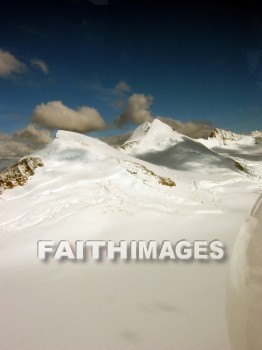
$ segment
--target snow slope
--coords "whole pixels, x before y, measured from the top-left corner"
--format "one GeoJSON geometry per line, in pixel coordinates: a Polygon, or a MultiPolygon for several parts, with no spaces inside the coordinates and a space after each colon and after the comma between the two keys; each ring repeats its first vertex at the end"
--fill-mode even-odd
{"type": "Polygon", "coordinates": [[[149,127],[147,122],[147,131],[145,132],[143,128],[144,124],[135,131],[133,136],[121,147],[124,152],[142,160],[161,166],[179,171],[189,171],[195,179],[197,173],[201,173],[201,179],[205,177],[207,165],[209,167],[209,171],[219,176],[226,170],[238,171],[243,167],[231,159],[220,155],[206,147],[199,142],[181,134],[173,130],[167,125],[156,119],[152,123],[149,127]]]}
{"type": "Polygon", "coordinates": [[[261,331],[262,317],[262,282],[261,278],[262,272],[262,259],[261,255],[262,237],[262,195],[260,197],[242,226],[239,234],[237,238],[233,253],[230,271],[228,299],[228,317],[232,348],[236,350],[244,350],[248,349],[259,350],[262,348],[262,335],[261,331]]]}
{"type": "MultiPolygon", "coordinates": [[[[200,143],[177,133],[159,121],[139,126],[122,149],[115,149],[96,139],[70,132],[59,131],[54,141],[33,156],[41,158],[44,166],[36,169],[25,185],[4,191],[0,200],[0,298],[1,302],[0,327],[1,349],[38,350],[86,349],[95,350],[150,349],[209,350],[230,349],[226,318],[226,293],[227,273],[233,244],[242,222],[260,193],[261,181],[247,171],[241,171],[233,160],[208,149],[200,143]],[[73,243],[77,240],[144,240],[171,241],[205,239],[209,241],[220,239],[226,246],[227,258],[220,263],[212,261],[208,263],[190,262],[90,262],[40,262],[36,256],[37,240],[68,240],[73,243]]],[[[244,158],[241,162],[245,170],[246,164],[244,158]]]]}
{"type": "Polygon", "coordinates": [[[229,131],[218,129],[214,129],[213,136],[206,140],[202,139],[196,140],[201,143],[211,150],[221,155],[230,157],[231,158],[245,166],[245,170],[249,172],[250,175],[257,179],[257,183],[261,185],[262,173],[262,146],[261,142],[262,132],[258,131],[253,131],[250,135],[246,135],[236,134],[229,131]]]}

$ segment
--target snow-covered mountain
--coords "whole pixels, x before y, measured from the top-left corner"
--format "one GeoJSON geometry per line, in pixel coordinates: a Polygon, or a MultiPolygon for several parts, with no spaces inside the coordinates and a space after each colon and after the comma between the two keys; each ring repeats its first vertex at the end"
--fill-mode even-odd
{"type": "Polygon", "coordinates": [[[146,122],[135,130],[133,134],[120,148],[126,153],[151,163],[173,169],[183,171],[188,170],[191,172],[194,170],[193,174],[200,172],[205,172],[205,167],[209,166],[209,170],[213,169],[215,173],[225,168],[235,170],[245,171],[240,163],[238,163],[211,150],[201,143],[184,135],[180,134],[167,125],[156,119],[152,123],[146,122]]]}
{"type": "Polygon", "coordinates": [[[218,129],[220,128],[215,128],[212,132],[210,136],[210,138],[216,139],[219,143],[221,146],[226,145],[230,145],[238,143],[239,144],[241,143],[250,144],[254,143],[254,139],[252,135],[246,135],[234,133],[228,130],[218,129]]]}
{"type": "Polygon", "coordinates": [[[21,171],[27,180],[11,189],[4,189],[0,201],[0,295],[1,305],[0,328],[1,345],[3,349],[34,350],[59,349],[97,349],[101,350],[134,349],[150,349],[209,350],[230,349],[225,312],[225,296],[228,265],[231,250],[242,222],[261,191],[261,178],[250,171],[249,162],[245,158],[232,159],[231,154],[220,154],[197,141],[180,134],[158,120],[137,127],[128,141],[117,150],[99,140],[72,132],[59,131],[53,141],[45,148],[32,155],[8,171],[8,181],[13,181],[22,164],[36,158],[41,165],[26,173],[21,171]],[[191,241],[219,239],[225,243],[228,258],[220,263],[213,262],[202,264],[196,262],[130,263],[89,262],[73,264],[67,261],[62,263],[51,261],[44,263],[36,258],[37,240],[67,241],[88,240],[136,240],[177,241],[184,239],[191,241]]]}
{"type": "Polygon", "coordinates": [[[246,170],[248,169],[249,173],[256,177],[259,183],[262,177],[262,145],[261,141],[262,137],[262,131],[254,131],[249,135],[244,135],[233,133],[229,131],[215,128],[208,139],[198,139],[197,141],[201,143],[211,150],[221,155],[228,156],[233,159],[238,163],[242,164],[246,170]]]}
{"type": "Polygon", "coordinates": [[[210,137],[206,140],[202,139],[197,140],[199,141],[205,145],[210,148],[215,147],[225,147],[232,148],[240,146],[246,146],[261,143],[262,133],[261,131],[253,131],[250,135],[240,134],[234,133],[228,130],[221,129],[217,128],[215,128],[211,133],[210,137]]]}

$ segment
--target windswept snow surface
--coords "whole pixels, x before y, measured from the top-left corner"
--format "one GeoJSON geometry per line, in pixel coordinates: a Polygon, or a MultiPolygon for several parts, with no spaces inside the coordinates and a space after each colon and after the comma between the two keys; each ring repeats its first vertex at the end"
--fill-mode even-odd
{"type": "Polygon", "coordinates": [[[226,289],[228,269],[233,244],[243,221],[261,192],[261,180],[257,171],[257,164],[239,154],[237,158],[245,171],[240,170],[224,149],[220,154],[197,141],[179,134],[156,119],[152,124],[147,123],[136,129],[131,138],[119,149],[115,149],[96,139],[70,132],[59,131],[54,141],[43,150],[33,155],[42,158],[45,167],[36,169],[34,174],[24,186],[5,191],[0,198],[0,297],[1,302],[0,325],[1,349],[26,350],[84,350],[124,350],[134,349],[149,350],[168,349],[191,350],[230,350],[226,318],[226,289]],[[181,239],[192,240],[220,240],[225,244],[227,257],[221,262],[170,261],[132,262],[56,262],[52,260],[44,263],[37,259],[37,240],[68,240],[73,243],[77,240],[113,240],[117,243],[121,240],[170,240],[175,243],[181,239]],[[177,184],[173,187],[165,186],[159,182],[159,177],[168,178],[177,184]]]}
{"type": "Polygon", "coordinates": [[[228,316],[230,335],[233,350],[245,350],[247,349],[260,350],[262,347],[262,335],[261,331],[262,317],[262,257],[261,253],[262,239],[262,197],[261,195],[242,226],[233,251],[230,269],[228,299],[228,316]]]}

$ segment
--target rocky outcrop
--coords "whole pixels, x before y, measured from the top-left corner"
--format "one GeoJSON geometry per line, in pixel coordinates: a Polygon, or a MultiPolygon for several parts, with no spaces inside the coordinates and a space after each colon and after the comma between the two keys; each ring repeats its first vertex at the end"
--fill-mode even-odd
{"type": "Polygon", "coordinates": [[[221,145],[227,145],[228,142],[237,141],[239,141],[246,137],[245,136],[245,135],[234,133],[230,131],[217,128],[216,128],[211,132],[210,137],[210,138],[214,138],[218,139],[221,145]]]}
{"type": "Polygon", "coordinates": [[[34,174],[34,170],[39,167],[43,167],[44,165],[42,161],[39,157],[26,157],[21,160],[17,163],[11,166],[6,170],[2,172],[0,172],[0,194],[6,189],[11,189],[17,186],[22,186],[28,181],[29,177],[33,176],[34,174]]]}
{"type": "Polygon", "coordinates": [[[262,132],[260,131],[254,131],[252,132],[248,135],[234,133],[230,131],[217,128],[214,128],[210,135],[210,138],[214,138],[218,140],[221,146],[232,145],[234,144],[246,142],[248,144],[252,144],[256,143],[257,144],[262,143],[262,132]]]}
{"type": "Polygon", "coordinates": [[[251,137],[252,135],[255,139],[255,143],[258,144],[262,144],[262,132],[260,131],[254,131],[251,133],[251,137]]]}
{"type": "Polygon", "coordinates": [[[123,162],[129,165],[129,168],[126,169],[129,173],[136,176],[143,175],[143,174],[155,179],[160,184],[164,186],[172,187],[176,186],[176,184],[173,180],[168,177],[163,177],[156,174],[151,170],[149,169],[144,165],[140,164],[136,162],[129,161],[125,161],[123,162]]]}

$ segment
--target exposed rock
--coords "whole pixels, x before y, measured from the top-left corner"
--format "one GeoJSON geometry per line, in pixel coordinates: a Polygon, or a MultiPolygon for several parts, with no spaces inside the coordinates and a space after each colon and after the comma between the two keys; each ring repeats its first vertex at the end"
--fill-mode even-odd
{"type": "Polygon", "coordinates": [[[126,143],[125,142],[122,146],[121,144],[121,149],[125,149],[124,150],[133,145],[138,144],[139,144],[139,141],[131,141],[126,143]]]}
{"type": "Polygon", "coordinates": [[[0,172],[0,194],[6,189],[10,189],[15,187],[16,186],[22,186],[27,182],[28,178],[34,175],[34,170],[39,167],[43,167],[44,165],[42,161],[39,157],[26,157],[21,160],[17,163],[11,166],[6,170],[0,172]]]}
{"type": "Polygon", "coordinates": [[[217,128],[216,128],[211,132],[210,137],[211,138],[215,138],[219,140],[221,144],[227,145],[228,142],[237,141],[239,141],[243,139],[247,135],[245,135],[234,133],[230,131],[217,128]]]}
{"type": "Polygon", "coordinates": [[[257,144],[261,144],[262,142],[262,132],[260,131],[254,131],[251,133],[251,137],[252,135],[255,139],[255,143],[257,144]]]}
{"type": "Polygon", "coordinates": [[[243,171],[244,171],[244,168],[243,167],[239,162],[235,161],[235,166],[238,170],[243,171]]]}
{"type": "Polygon", "coordinates": [[[230,131],[217,128],[216,128],[210,133],[210,138],[214,138],[218,140],[221,146],[231,145],[235,143],[242,142],[246,140],[247,141],[249,140],[248,144],[255,143],[257,144],[262,143],[262,132],[260,131],[254,131],[249,134],[251,135],[247,135],[234,133],[230,131]]]}
{"type": "Polygon", "coordinates": [[[255,143],[258,144],[262,144],[262,137],[256,137],[255,139],[255,143]]]}
{"type": "Polygon", "coordinates": [[[129,163],[133,165],[135,167],[132,169],[127,169],[128,172],[133,175],[137,175],[140,171],[141,172],[150,176],[156,179],[159,184],[166,186],[172,187],[176,186],[176,184],[173,180],[168,177],[163,177],[156,174],[145,166],[141,164],[135,162],[131,162],[131,161],[127,163],[129,163]]]}

